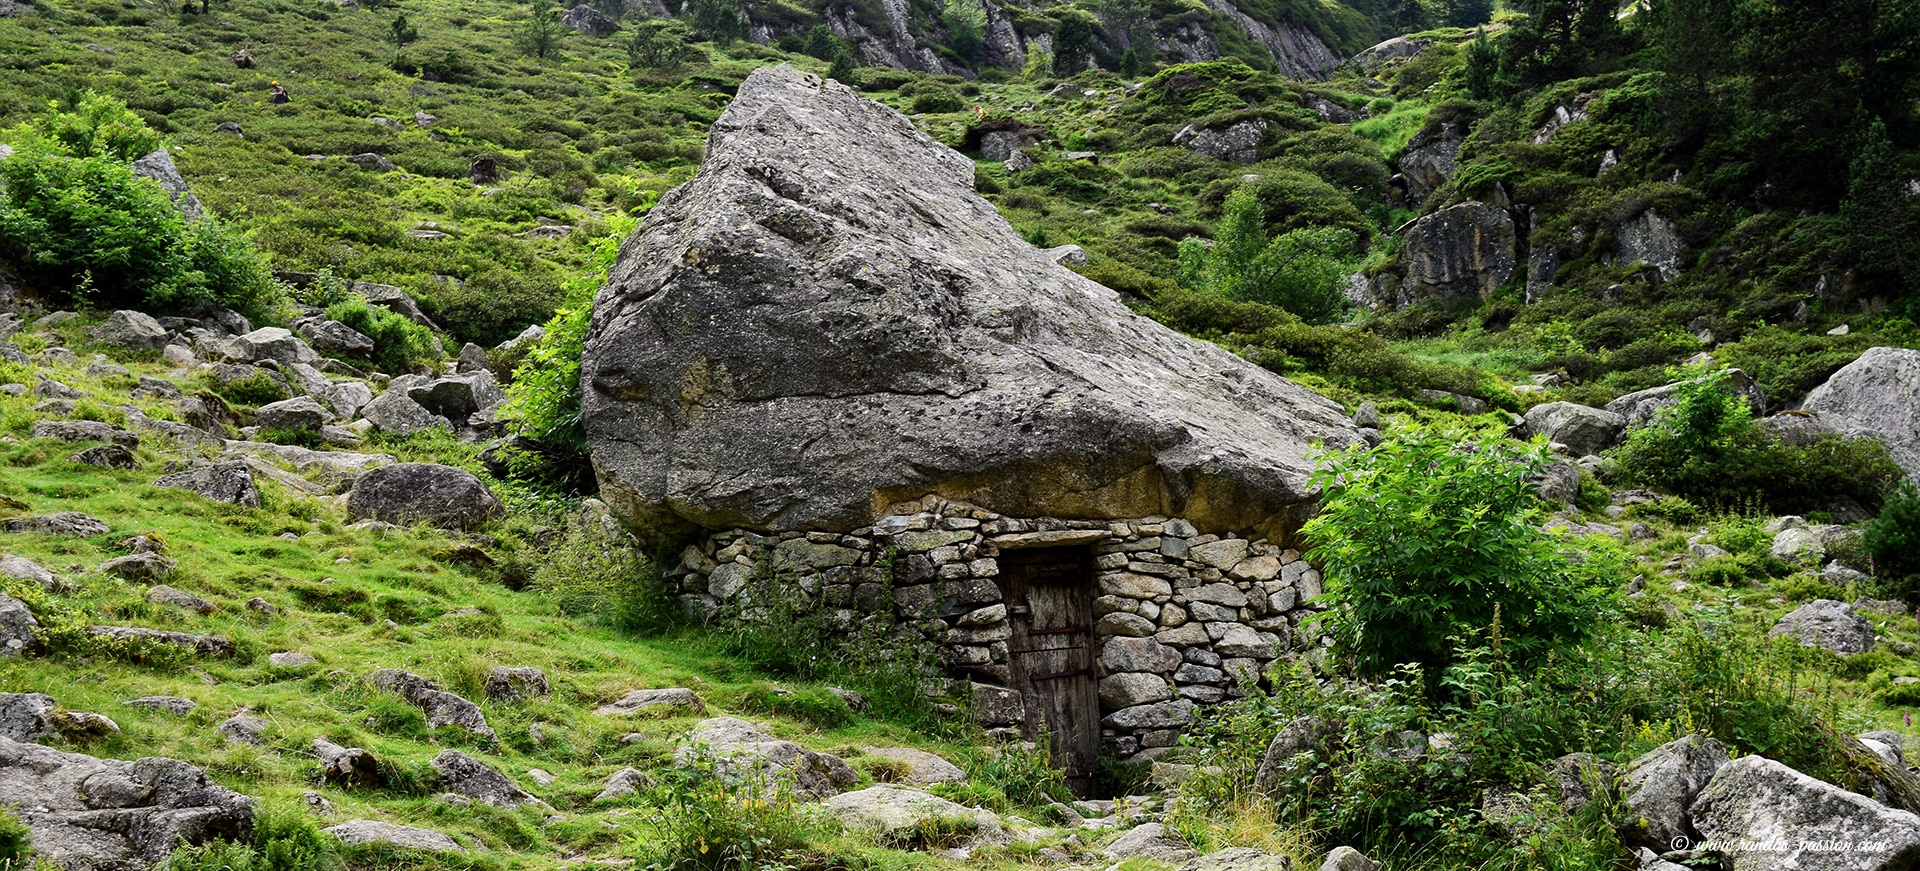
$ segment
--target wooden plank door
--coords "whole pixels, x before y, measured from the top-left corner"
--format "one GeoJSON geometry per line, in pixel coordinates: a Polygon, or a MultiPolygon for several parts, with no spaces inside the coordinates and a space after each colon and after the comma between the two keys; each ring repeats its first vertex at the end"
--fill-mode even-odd
{"type": "Polygon", "coordinates": [[[1093,624],[1093,580],[1090,550],[1081,547],[1006,551],[999,559],[1001,584],[1013,633],[1008,643],[1014,688],[1022,695],[1026,714],[1025,737],[1033,741],[1044,732],[1050,741],[1053,764],[1064,769],[1077,791],[1086,789],[1097,771],[1100,711],[1094,667],[1093,624]]]}

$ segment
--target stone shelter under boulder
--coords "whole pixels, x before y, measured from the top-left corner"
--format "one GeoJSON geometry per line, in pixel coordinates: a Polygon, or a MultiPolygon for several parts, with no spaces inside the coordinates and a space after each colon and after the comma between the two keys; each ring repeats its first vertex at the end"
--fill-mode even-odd
{"type": "Polygon", "coordinates": [[[595,305],[583,361],[583,417],[602,494],[615,516],[646,541],[685,547],[672,581],[690,609],[729,614],[771,588],[802,592],[835,620],[898,619],[940,642],[953,676],[971,680],[975,717],[1012,735],[1048,734],[1069,773],[1090,775],[1100,744],[1125,755],[1159,753],[1202,706],[1234,695],[1238,677],[1311,640],[1296,633],[1320,580],[1296,549],[1298,528],[1314,509],[1313,452],[1358,444],[1359,433],[1337,404],[1210,344],[1191,340],[1129,310],[1114,292],[1063,267],[1026,242],[973,188],[973,163],[919,131],[908,118],[837,83],[783,66],[755,70],[713,129],[699,175],[662,198],[627,244],[595,305]]]}

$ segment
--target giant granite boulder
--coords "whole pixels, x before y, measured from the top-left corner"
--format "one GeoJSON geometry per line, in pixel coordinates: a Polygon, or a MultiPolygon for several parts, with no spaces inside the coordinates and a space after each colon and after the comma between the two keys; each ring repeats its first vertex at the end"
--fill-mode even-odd
{"type": "Polygon", "coordinates": [[[1819,414],[1822,421],[1855,436],[1872,435],[1886,443],[1894,461],[1915,481],[1920,483],[1920,350],[1880,347],[1870,349],[1808,394],[1801,408],[1819,414]]]}
{"type": "Polygon", "coordinates": [[[627,245],[596,304],[583,362],[583,414],[603,498],[636,530],[664,540],[705,528],[849,529],[868,524],[893,501],[935,493],[1012,516],[1111,517],[1182,515],[1207,528],[1289,534],[1306,515],[1316,494],[1307,480],[1315,442],[1334,449],[1359,441],[1338,405],[1213,346],[1189,339],[1127,310],[1115,293],[1052,262],[972,191],[973,163],[920,132],[906,118],[835,83],[783,66],[755,70],[713,129],[700,174],[662,199],[627,245]]]}
{"type": "Polygon", "coordinates": [[[1888,807],[1760,756],[1746,756],[1720,766],[1692,804],[1690,819],[1702,836],[1725,845],[1726,860],[1721,867],[1737,871],[1889,871],[1920,866],[1920,816],[1888,807]]]}

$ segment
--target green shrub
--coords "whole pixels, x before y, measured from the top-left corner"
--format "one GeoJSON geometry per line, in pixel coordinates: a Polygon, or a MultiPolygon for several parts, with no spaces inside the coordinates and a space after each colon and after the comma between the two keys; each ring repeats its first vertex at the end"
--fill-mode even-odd
{"type": "Polygon", "coordinates": [[[660,571],[631,537],[596,524],[583,524],[572,526],[561,540],[540,560],[531,580],[564,614],[596,617],[631,632],[657,632],[676,624],[677,607],[660,584],[660,571]]]}
{"type": "Polygon", "coordinates": [[[1903,484],[1886,503],[1877,517],[1867,525],[1862,536],[1862,543],[1871,558],[1873,574],[1880,582],[1881,589],[1902,599],[1920,598],[1920,491],[1909,481],[1903,484]]]}
{"type": "Polygon", "coordinates": [[[1269,240],[1259,200],[1250,188],[1242,188],[1227,197],[1224,217],[1211,247],[1191,237],[1180,244],[1179,255],[1183,283],[1190,288],[1210,292],[1232,299],[1267,304],[1287,311],[1310,324],[1324,324],[1338,317],[1347,305],[1340,285],[1349,269],[1342,259],[1355,243],[1355,235],[1345,230],[1325,227],[1293,230],[1269,240]]]}
{"type": "Polygon", "coordinates": [[[1790,577],[1774,585],[1773,589],[1775,594],[1791,603],[1799,604],[1819,599],[1842,599],[1847,597],[1846,591],[1842,588],[1828,583],[1813,575],[1799,574],[1790,577]]]}
{"type": "Polygon", "coordinates": [[[1628,514],[1632,517],[1647,517],[1663,519],[1677,526],[1686,526],[1694,523],[1702,517],[1700,509],[1684,498],[1668,496],[1652,502],[1636,504],[1628,507],[1628,514]]]}
{"type": "Polygon", "coordinates": [[[552,316],[563,292],[559,286],[543,275],[530,275],[518,270],[495,268],[479,273],[460,285],[437,288],[430,297],[433,320],[456,338],[490,348],[516,336],[530,324],[544,322],[552,316]]]}
{"type": "MultiPolygon", "coordinates": [[[[1381,676],[1403,663],[1419,663],[1432,689],[1452,659],[1455,639],[1498,631],[1512,657],[1522,662],[1535,661],[1590,634],[1603,613],[1607,596],[1604,586],[1590,586],[1559,551],[1557,542],[1534,526],[1540,500],[1528,479],[1545,465],[1544,448],[1517,449],[1504,439],[1409,428],[1375,448],[1358,447],[1324,456],[1312,479],[1324,492],[1320,513],[1303,528],[1314,557],[1323,562],[1336,632],[1364,675],[1381,676]]],[[[1605,560],[1587,559],[1584,567],[1597,571],[1605,560]]]]}
{"type": "Polygon", "coordinates": [[[647,796],[656,807],[647,822],[647,831],[631,840],[637,867],[705,871],[741,871],[771,867],[795,867],[802,854],[829,834],[815,815],[806,813],[789,780],[770,777],[771,766],[728,766],[709,751],[695,751],[685,763],[665,770],[663,784],[647,796]]]}
{"type": "Polygon", "coordinates": [[[1825,509],[1835,498],[1846,497],[1867,505],[1877,505],[1901,473],[1878,441],[1831,437],[1810,445],[1787,445],[1755,424],[1748,402],[1729,388],[1725,374],[1714,374],[1684,382],[1677,392],[1675,404],[1659,414],[1655,425],[1636,429],[1616,454],[1618,473],[1625,484],[1663,489],[1697,503],[1724,510],[1750,507],[1756,499],[1775,514],[1802,514],[1825,509]]]}
{"type": "Polygon", "coordinates": [[[138,307],[158,312],[191,311],[224,306],[257,316],[270,305],[278,292],[262,260],[249,243],[210,216],[190,223],[153,181],[136,179],[127,163],[105,156],[76,157],[59,151],[46,139],[27,139],[15,155],[0,164],[0,256],[17,265],[21,278],[51,301],[104,307],[138,307]]]}
{"type": "Polygon", "coordinates": [[[747,688],[738,701],[741,708],[758,713],[770,714],[796,719],[820,729],[838,728],[853,722],[854,714],[846,701],[837,695],[823,688],[784,689],[765,683],[757,683],[747,688]]]}
{"type": "Polygon", "coordinates": [[[217,841],[198,846],[185,846],[176,850],[157,867],[157,871],[342,871],[346,866],[338,856],[338,842],[326,835],[302,812],[287,808],[270,808],[255,815],[253,841],[249,843],[217,841]]]}
{"type": "Polygon", "coordinates": [[[386,372],[396,375],[428,370],[441,359],[442,350],[432,331],[397,312],[370,304],[362,298],[333,304],[326,309],[327,317],[347,325],[372,339],[375,346],[371,356],[374,363],[386,372]]]}
{"type": "Polygon", "coordinates": [[[925,91],[914,96],[910,105],[910,111],[915,113],[932,114],[952,113],[962,111],[966,105],[961,96],[954,92],[942,89],[925,91]]]}
{"type": "Polygon", "coordinates": [[[30,832],[27,826],[5,807],[0,807],[0,868],[11,868],[17,865],[24,868],[24,864],[30,852],[30,832]]]}

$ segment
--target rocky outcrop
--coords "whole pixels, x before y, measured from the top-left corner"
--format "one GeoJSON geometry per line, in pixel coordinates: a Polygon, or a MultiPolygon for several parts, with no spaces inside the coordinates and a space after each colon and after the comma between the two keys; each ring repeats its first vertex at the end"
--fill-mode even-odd
{"type": "Polygon", "coordinates": [[[112,313],[105,322],[90,331],[90,336],[94,342],[134,351],[156,351],[167,343],[168,333],[155,319],[139,311],[120,310],[112,313]]]}
{"type": "Polygon", "coordinates": [[[1607,265],[1623,267],[1640,264],[1654,268],[1662,282],[1679,276],[1683,244],[1671,222],[1652,209],[1647,209],[1637,216],[1615,227],[1616,250],[1604,258],[1607,265]]]}
{"type": "Polygon", "coordinates": [[[1506,210],[1481,202],[1467,202],[1445,208],[1419,219],[1406,229],[1400,255],[1403,269],[1393,303],[1401,308],[1423,301],[1482,300],[1513,276],[1517,265],[1517,243],[1515,223],[1506,210]]]}
{"type": "Polygon", "coordinates": [[[1421,203],[1446,184],[1458,170],[1458,155],[1464,143],[1465,131],[1458,123],[1449,121],[1430,129],[1424,129],[1410,140],[1395,162],[1409,200],[1415,204],[1421,203]]]}
{"type": "Polygon", "coordinates": [[[262,506],[261,495],[246,463],[236,461],[206,464],[164,476],[153,483],[157,487],[182,489],[201,495],[210,500],[254,508],[262,506]]]}
{"type": "Polygon", "coordinates": [[[322,831],[346,845],[353,846],[377,843],[408,849],[435,852],[464,853],[464,849],[448,835],[437,831],[373,820],[355,820],[328,827],[322,831]]]}
{"type": "Polygon", "coordinates": [[[1266,48],[1272,56],[1279,71],[1290,78],[1306,80],[1325,80],[1341,62],[1341,58],[1307,27],[1283,20],[1271,27],[1240,10],[1231,0],[1204,0],[1214,13],[1235,23],[1256,43],[1266,48]]]}
{"type": "Polygon", "coordinates": [[[580,4],[562,14],[561,20],[564,25],[580,33],[597,37],[606,37],[618,32],[620,23],[587,4],[580,4]]]}
{"type": "Polygon", "coordinates": [[[1786,636],[1794,638],[1804,647],[1817,647],[1841,654],[1855,654],[1869,652],[1875,644],[1875,632],[1871,622],[1856,612],[1850,604],[1834,600],[1819,599],[1808,603],[1783,616],[1769,632],[1769,636],[1786,636]]]}
{"type": "Polygon", "coordinates": [[[254,800],[210,782],[200,768],[178,760],[150,757],[127,762],[64,752],[0,736],[0,793],[29,832],[35,854],[68,869],[144,869],[165,859],[178,845],[225,839],[246,842],[252,837],[254,800]]]}
{"type": "Polygon", "coordinates": [[[1367,74],[1371,74],[1392,63],[1410,58],[1416,55],[1431,43],[1431,39],[1397,36],[1374,45],[1354,55],[1348,62],[1367,74]]]}
{"type": "Polygon", "coordinates": [[[1250,119],[1216,130],[1189,125],[1174,135],[1174,144],[1186,147],[1195,154],[1244,165],[1255,163],[1259,158],[1258,149],[1270,125],[1265,119],[1250,119]]]}
{"type": "Polygon", "coordinates": [[[1886,444],[1894,461],[1906,471],[1910,479],[1920,484],[1920,350],[1879,347],[1868,350],[1808,394],[1801,408],[1819,414],[1822,421],[1851,435],[1876,437],[1886,444]]]}
{"type": "Polygon", "coordinates": [[[1763,757],[1746,756],[1720,766],[1692,804],[1690,819],[1701,835],[1720,843],[1731,871],[1873,871],[1911,868],[1920,865],[1920,815],[1892,809],[1763,757]]]}
{"type": "Polygon", "coordinates": [[[432,760],[432,767],[441,780],[441,785],[449,791],[495,807],[511,809],[527,804],[544,804],[541,800],[526,792],[503,774],[482,762],[457,750],[444,750],[432,760]]]}
{"type": "Polygon", "coordinates": [[[375,520],[401,525],[420,523],[451,529],[473,529],[502,512],[501,503],[485,485],[469,472],[451,467],[421,463],[397,463],[376,468],[361,474],[355,481],[347,496],[347,514],[351,521],[375,520]]]}
{"type": "Polygon", "coordinates": [[[1359,438],[1337,405],[1211,345],[1195,342],[1129,312],[1115,294],[1047,260],[972,191],[972,162],[923,135],[907,119],[840,86],[784,66],[756,69],[711,133],[707,158],[697,178],[667,195],[627,245],[596,305],[583,363],[583,413],[603,497],[632,528],[660,540],[690,535],[696,528],[851,529],[871,523],[890,502],[932,492],[1016,516],[1115,517],[1180,515],[1211,528],[1291,533],[1312,505],[1310,445],[1346,446],[1359,438]]]}
{"type": "Polygon", "coordinates": [[[985,845],[1005,842],[1009,838],[998,817],[987,811],[967,807],[921,791],[888,785],[877,785],[865,789],[836,795],[823,802],[823,806],[845,829],[887,842],[911,842],[926,825],[936,821],[947,827],[957,827],[963,820],[972,827],[966,838],[967,845],[985,845]]]}
{"type": "Polygon", "coordinates": [[[53,514],[9,519],[0,524],[0,529],[12,533],[33,533],[62,536],[89,536],[103,534],[109,531],[109,526],[103,521],[80,512],[61,512],[53,514]]]}
{"type": "Polygon", "coordinates": [[[378,688],[393,692],[425,714],[429,728],[455,726],[487,739],[495,739],[496,735],[478,706],[459,695],[443,690],[433,681],[400,669],[379,669],[369,676],[369,682],[378,688]]]}

